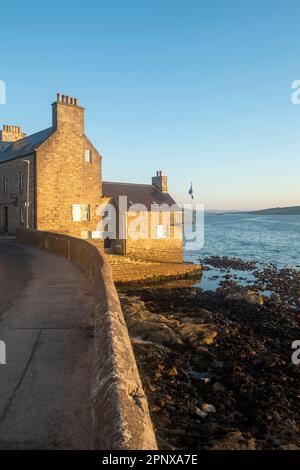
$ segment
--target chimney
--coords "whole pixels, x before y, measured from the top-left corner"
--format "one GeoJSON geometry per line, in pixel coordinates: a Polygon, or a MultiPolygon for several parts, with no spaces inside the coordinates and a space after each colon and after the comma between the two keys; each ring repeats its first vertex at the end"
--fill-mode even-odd
{"type": "Polygon", "coordinates": [[[156,176],[152,177],[152,185],[154,186],[162,192],[168,192],[167,181],[167,176],[163,176],[162,171],[157,171],[156,174],[156,176]]]}
{"type": "Polygon", "coordinates": [[[3,125],[3,129],[0,132],[0,142],[14,142],[22,139],[27,136],[26,135],[25,133],[21,132],[21,130],[20,126],[10,125],[3,125]]]}
{"type": "Polygon", "coordinates": [[[57,92],[57,101],[52,104],[52,123],[53,127],[59,131],[71,132],[75,132],[79,134],[84,134],[84,108],[80,107],[77,99],[57,92]]]}

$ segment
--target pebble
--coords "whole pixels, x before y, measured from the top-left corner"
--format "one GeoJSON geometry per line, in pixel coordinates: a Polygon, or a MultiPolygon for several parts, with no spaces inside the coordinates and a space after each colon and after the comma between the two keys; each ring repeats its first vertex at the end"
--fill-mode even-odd
{"type": "Polygon", "coordinates": [[[172,367],[168,373],[169,376],[177,376],[178,374],[178,372],[176,368],[174,366],[173,369],[172,367]]]}
{"type": "Polygon", "coordinates": [[[194,408],[194,413],[200,417],[203,418],[207,417],[208,413],[206,411],[202,410],[197,407],[194,408]]]}
{"type": "Polygon", "coordinates": [[[216,409],[214,405],[206,403],[202,404],[201,405],[201,409],[207,413],[216,413],[216,409]]]}

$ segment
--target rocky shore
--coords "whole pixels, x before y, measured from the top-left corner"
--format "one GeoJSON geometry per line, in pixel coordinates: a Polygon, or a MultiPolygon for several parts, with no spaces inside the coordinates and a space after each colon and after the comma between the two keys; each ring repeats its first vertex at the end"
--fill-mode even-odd
{"type": "Polygon", "coordinates": [[[198,288],[170,286],[131,288],[119,293],[145,390],[149,399],[150,411],[156,430],[160,449],[300,449],[300,367],[291,363],[292,341],[300,339],[299,320],[300,277],[298,271],[288,270],[277,270],[273,265],[256,272],[256,282],[252,286],[241,287],[230,278],[214,292],[205,292],[198,288]],[[270,291],[268,296],[262,295],[266,288],[270,291]]]}

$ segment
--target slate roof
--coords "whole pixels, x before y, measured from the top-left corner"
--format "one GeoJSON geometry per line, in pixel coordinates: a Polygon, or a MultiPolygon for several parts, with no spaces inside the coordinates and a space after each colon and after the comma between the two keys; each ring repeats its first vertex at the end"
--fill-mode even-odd
{"type": "MultiPolygon", "coordinates": [[[[157,189],[154,185],[140,184],[129,183],[109,182],[102,182],[103,197],[108,197],[112,198],[117,205],[119,202],[119,196],[127,196],[128,209],[132,204],[137,204],[137,203],[145,205],[150,212],[151,209],[151,204],[167,204],[170,206],[176,204],[175,200],[171,197],[169,193],[162,192],[157,189]]],[[[179,205],[177,210],[180,210],[179,205]]]]}
{"type": "Polygon", "coordinates": [[[54,129],[52,127],[36,133],[14,142],[4,145],[6,142],[1,143],[0,150],[0,163],[31,154],[36,149],[53,133],[54,129]]]}

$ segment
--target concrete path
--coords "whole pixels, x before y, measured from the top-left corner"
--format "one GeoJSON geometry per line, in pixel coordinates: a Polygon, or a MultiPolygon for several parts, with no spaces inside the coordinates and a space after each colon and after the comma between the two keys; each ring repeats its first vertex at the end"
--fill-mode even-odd
{"type": "Polygon", "coordinates": [[[91,412],[90,408],[93,335],[93,313],[95,302],[90,284],[84,273],[79,268],[62,258],[19,244],[15,240],[0,237],[0,340],[5,341],[7,350],[6,365],[0,365],[0,449],[89,449],[91,441],[91,412]]]}

